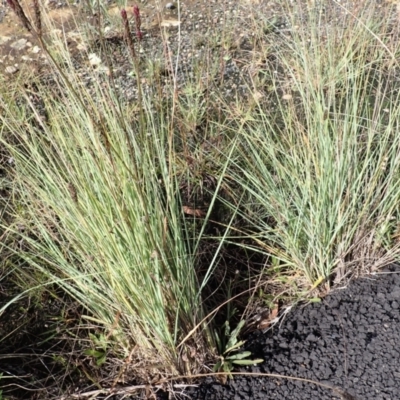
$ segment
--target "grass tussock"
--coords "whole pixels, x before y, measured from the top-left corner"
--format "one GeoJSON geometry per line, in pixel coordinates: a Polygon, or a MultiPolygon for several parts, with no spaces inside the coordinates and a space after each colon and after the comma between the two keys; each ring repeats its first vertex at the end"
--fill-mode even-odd
{"type": "MultiPolygon", "coordinates": [[[[240,331],[257,304],[267,304],[276,318],[279,297],[290,293],[290,300],[326,293],[331,284],[398,260],[400,209],[399,140],[398,33],[389,18],[382,18],[371,5],[348,10],[337,4],[325,14],[299,4],[284,13],[291,28],[278,33],[270,20],[254,19],[252,56],[243,61],[242,73],[248,85],[248,98],[225,98],[213,88],[205,87],[205,69],[217,75],[235,54],[197,62],[191,80],[179,90],[171,53],[164,62],[170,66],[170,79],[155,78],[151,61],[143,63],[135,49],[125,11],[125,37],[138,92],[134,103],[124,101],[115,83],[110,61],[107,66],[108,80],[93,68],[88,72],[93,82],[90,91],[76,70],[66,45],[54,38],[50,47],[41,32],[36,34],[52,65],[51,83],[35,80],[35,97],[19,82],[1,86],[0,115],[1,166],[8,173],[0,175],[0,199],[6,211],[0,213],[3,261],[2,268],[13,259],[13,274],[27,278],[21,294],[1,307],[0,313],[23,296],[38,290],[60,290],[76,301],[82,311],[77,322],[90,331],[79,350],[98,368],[112,360],[125,360],[113,377],[132,369],[129,378],[141,383],[158,382],[159,378],[209,371],[212,366],[229,373],[235,360],[240,359],[240,331]],[[247,259],[246,272],[223,266],[224,254],[234,248],[235,254],[257,256],[258,264],[247,259]],[[246,293],[239,316],[229,301],[239,298],[240,292],[246,293]],[[218,327],[213,319],[219,309],[227,309],[218,327]],[[212,297],[221,299],[221,289],[226,298],[216,305],[212,297]]],[[[239,51],[230,47],[221,47],[226,51],[239,51]]],[[[107,48],[100,36],[103,51],[107,48]]]]}
{"type": "MultiPolygon", "coordinates": [[[[45,100],[43,104],[47,116],[45,123],[32,103],[36,122],[22,127],[15,124],[10,109],[10,122],[6,121],[5,128],[14,133],[13,142],[18,142],[18,148],[10,149],[15,159],[16,170],[14,182],[20,208],[26,221],[26,251],[20,253],[30,264],[64,289],[91,313],[91,321],[106,328],[106,337],[120,347],[117,352],[127,357],[135,344],[149,361],[167,363],[173,374],[182,369],[179,353],[176,348],[182,338],[204,318],[195,270],[195,251],[197,239],[188,236],[181,204],[176,167],[172,162],[173,148],[169,148],[169,126],[163,117],[147,107],[145,125],[140,127],[126,117],[134,113],[130,107],[118,110],[108,105],[114,100],[103,93],[98,93],[98,100],[95,105],[81,88],[79,93],[85,95],[85,108],[67,87],[60,84],[60,94],[50,97],[46,88],[42,88],[45,100]]],[[[199,352],[203,353],[204,342],[196,340],[199,352]]]]}
{"type": "MultiPolygon", "coordinates": [[[[248,236],[254,240],[254,246],[272,257],[276,265],[294,277],[298,270],[312,288],[333,277],[339,281],[346,275],[364,268],[370,270],[397,259],[399,250],[397,238],[399,193],[399,175],[396,167],[399,156],[399,139],[397,133],[400,114],[398,108],[399,94],[396,80],[398,51],[397,36],[385,19],[376,20],[374,7],[363,11],[359,17],[347,11],[341,25],[332,24],[320,14],[310,14],[307,29],[302,29],[294,17],[291,26],[298,26],[289,37],[280,39],[273,51],[274,62],[266,62],[266,68],[259,71],[259,90],[267,88],[266,94],[271,100],[268,106],[260,102],[255,116],[251,115],[239,134],[241,143],[232,174],[242,190],[238,192],[242,205],[240,213],[248,228],[248,236]]],[[[337,12],[345,12],[340,6],[337,12]]]]}

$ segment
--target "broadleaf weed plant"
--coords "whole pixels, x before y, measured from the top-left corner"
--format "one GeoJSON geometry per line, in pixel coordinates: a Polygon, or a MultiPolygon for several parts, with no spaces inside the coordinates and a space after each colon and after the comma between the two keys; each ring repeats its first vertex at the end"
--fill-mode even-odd
{"type": "MultiPolygon", "coordinates": [[[[226,304],[227,308],[227,318],[221,329],[214,329],[214,336],[218,352],[219,358],[213,368],[213,372],[225,372],[226,375],[219,376],[220,379],[225,385],[227,378],[232,378],[231,372],[234,370],[235,366],[246,366],[258,364],[264,361],[263,359],[251,359],[252,353],[243,349],[243,347],[246,342],[245,340],[240,340],[240,337],[246,324],[245,319],[241,319],[233,330],[232,328],[233,318],[237,312],[236,308],[232,308],[231,301],[226,304]]],[[[231,290],[228,288],[228,299],[231,298],[231,290]]]]}
{"type": "Polygon", "coordinates": [[[398,171],[400,141],[398,133],[400,114],[398,106],[400,93],[393,72],[398,66],[398,31],[389,24],[389,17],[377,16],[377,9],[371,4],[360,10],[343,12],[343,6],[338,7],[340,24],[330,23],[331,15],[309,10],[304,14],[288,8],[291,29],[289,33],[267,37],[269,56],[273,62],[267,62],[258,72],[269,85],[269,94],[264,87],[255,88],[265,93],[266,100],[257,100],[258,106],[238,134],[240,142],[239,151],[229,172],[241,188],[232,209],[241,201],[242,232],[253,245],[247,245],[279,260],[286,268],[278,273],[295,275],[300,270],[304,286],[312,289],[325,282],[328,288],[332,278],[340,280],[361,270],[370,271],[399,259],[399,241],[389,240],[399,223],[400,177],[398,171]],[[302,15],[303,20],[297,20],[295,15],[302,15]]]}
{"type": "Polygon", "coordinates": [[[219,351],[219,360],[215,365],[213,369],[216,372],[224,372],[228,375],[221,377],[223,383],[226,383],[226,377],[232,378],[232,372],[235,366],[245,366],[254,365],[263,362],[263,359],[249,359],[252,354],[250,351],[240,351],[245,342],[246,341],[238,340],[238,337],[245,324],[245,320],[241,320],[235,329],[231,331],[229,321],[226,321],[224,325],[224,336],[221,337],[215,332],[217,340],[217,344],[219,351]]]}

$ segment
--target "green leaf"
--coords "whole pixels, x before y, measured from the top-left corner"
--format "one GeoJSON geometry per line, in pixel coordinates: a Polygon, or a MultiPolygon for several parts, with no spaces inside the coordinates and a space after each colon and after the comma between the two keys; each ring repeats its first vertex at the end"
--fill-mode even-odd
{"type": "Polygon", "coordinates": [[[231,336],[228,341],[226,345],[224,353],[226,353],[231,350],[227,350],[230,349],[231,349],[236,347],[237,339],[236,337],[231,336]]]}
{"type": "Polygon", "coordinates": [[[237,360],[249,357],[251,354],[251,352],[250,351],[246,351],[244,352],[232,355],[228,357],[225,358],[228,360],[237,360]]]}
{"type": "Polygon", "coordinates": [[[233,360],[232,362],[233,364],[242,365],[252,365],[260,363],[264,361],[263,359],[256,359],[254,360],[233,360]]]}
{"type": "Polygon", "coordinates": [[[245,320],[241,320],[235,329],[231,334],[232,337],[237,337],[239,333],[243,327],[245,323],[245,320]]]}
{"type": "MultiPolygon", "coordinates": [[[[230,338],[227,344],[227,349],[234,348],[236,345],[237,341],[237,337],[240,331],[243,327],[245,323],[244,319],[243,321],[242,319],[237,326],[232,332],[230,335],[230,338]]],[[[228,352],[228,350],[225,350],[225,352],[228,352]]]]}
{"type": "Polygon", "coordinates": [[[106,360],[106,355],[104,352],[103,356],[102,356],[99,358],[97,358],[96,363],[97,366],[101,366],[106,360]]]}
{"type": "Polygon", "coordinates": [[[213,372],[218,372],[222,366],[223,364],[223,362],[222,361],[218,361],[213,368],[213,372]]]}
{"type": "MultiPolygon", "coordinates": [[[[241,341],[232,346],[227,348],[224,353],[225,354],[230,352],[241,347],[245,342],[246,341],[241,341]]],[[[229,342],[228,343],[229,345],[229,342]]]]}
{"type": "Polygon", "coordinates": [[[313,298],[308,299],[308,301],[312,303],[317,303],[321,302],[321,298],[317,297],[313,298]]]}
{"type": "Polygon", "coordinates": [[[95,335],[91,333],[89,333],[89,337],[92,341],[93,343],[97,343],[97,339],[96,335],[95,335]]]}
{"type": "Polygon", "coordinates": [[[90,356],[95,357],[96,359],[101,357],[104,356],[104,353],[105,352],[92,349],[88,349],[84,351],[84,354],[90,356]]]}
{"type": "Polygon", "coordinates": [[[218,351],[221,353],[223,352],[222,345],[220,338],[216,330],[214,330],[215,339],[218,351]]]}
{"type": "Polygon", "coordinates": [[[223,371],[229,373],[232,371],[233,367],[231,363],[225,363],[223,366],[223,371]]]}

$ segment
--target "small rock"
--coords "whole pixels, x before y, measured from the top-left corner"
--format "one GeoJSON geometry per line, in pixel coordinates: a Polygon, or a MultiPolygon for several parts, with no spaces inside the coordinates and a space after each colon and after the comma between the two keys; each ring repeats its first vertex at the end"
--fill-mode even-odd
{"type": "Polygon", "coordinates": [[[18,68],[14,66],[9,66],[5,68],[5,72],[9,74],[13,74],[17,72],[18,70],[18,68]]]}
{"type": "Polygon", "coordinates": [[[160,27],[176,27],[180,25],[180,21],[176,20],[163,20],[160,25],[162,26],[160,27]]]}
{"type": "Polygon", "coordinates": [[[11,37],[5,36],[0,36],[0,45],[2,45],[11,40],[11,37]]]}
{"type": "Polygon", "coordinates": [[[255,91],[253,94],[254,99],[257,101],[259,101],[264,97],[262,93],[258,91],[255,91]]]}
{"type": "Polygon", "coordinates": [[[87,49],[86,45],[82,43],[81,43],[77,45],[77,49],[81,51],[86,51],[87,49]]]}
{"type": "Polygon", "coordinates": [[[101,61],[101,59],[94,53],[92,53],[88,55],[90,65],[94,67],[98,67],[100,65],[101,61]]]}
{"type": "Polygon", "coordinates": [[[17,50],[21,50],[25,48],[26,47],[28,42],[27,39],[22,38],[11,44],[10,47],[11,47],[17,50]]]}

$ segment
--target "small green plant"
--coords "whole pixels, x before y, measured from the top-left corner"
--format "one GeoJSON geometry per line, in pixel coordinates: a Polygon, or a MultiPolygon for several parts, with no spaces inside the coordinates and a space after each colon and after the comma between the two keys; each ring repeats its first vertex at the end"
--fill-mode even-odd
{"type": "Polygon", "coordinates": [[[101,334],[97,336],[93,334],[89,334],[91,340],[92,340],[94,348],[88,349],[83,352],[87,355],[94,357],[96,361],[96,366],[100,366],[105,363],[106,360],[108,343],[106,336],[103,334],[101,334]]]}
{"type": "MultiPolygon", "coordinates": [[[[227,320],[224,325],[224,334],[220,337],[215,330],[215,335],[220,357],[220,359],[213,368],[214,372],[226,372],[228,377],[233,378],[230,372],[234,369],[234,365],[243,366],[251,365],[263,362],[263,359],[259,359],[251,360],[247,358],[251,356],[251,351],[240,351],[240,349],[246,341],[239,341],[238,336],[246,321],[241,320],[235,329],[231,332],[229,321],[227,320]]],[[[226,380],[225,376],[224,380],[226,380]]]]}

